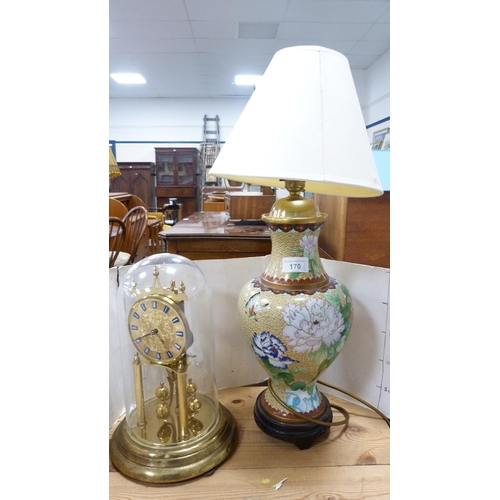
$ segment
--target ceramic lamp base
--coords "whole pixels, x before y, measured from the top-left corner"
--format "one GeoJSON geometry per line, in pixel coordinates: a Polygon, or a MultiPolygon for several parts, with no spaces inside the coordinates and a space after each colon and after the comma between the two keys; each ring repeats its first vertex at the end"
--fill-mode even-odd
{"type": "MultiPolygon", "coordinates": [[[[328,433],[331,427],[319,424],[299,419],[295,417],[288,419],[276,417],[266,410],[265,394],[267,389],[259,394],[254,407],[254,419],[260,429],[268,435],[274,438],[294,444],[301,450],[309,448],[316,439],[328,433]]],[[[327,423],[332,422],[332,411],[328,399],[321,393],[322,401],[322,412],[314,416],[315,420],[327,423]]]]}

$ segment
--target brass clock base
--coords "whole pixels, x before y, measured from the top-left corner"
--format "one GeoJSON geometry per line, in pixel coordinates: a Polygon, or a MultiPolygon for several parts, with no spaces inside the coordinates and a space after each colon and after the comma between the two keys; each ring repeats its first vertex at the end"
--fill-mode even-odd
{"type": "Polygon", "coordinates": [[[236,445],[237,435],[237,425],[233,416],[223,405],[219,404],[219,419],[217,425],[200,438],[192,439],[166,446],[140,443],[130,437],[125,420],[120,423],[110,440],[110,454],[111,460],[117,469],[125,475],[141,481],[153,483],[174,483],[194,478],[210,471],[225,460],[231,453],[236,445]]]}

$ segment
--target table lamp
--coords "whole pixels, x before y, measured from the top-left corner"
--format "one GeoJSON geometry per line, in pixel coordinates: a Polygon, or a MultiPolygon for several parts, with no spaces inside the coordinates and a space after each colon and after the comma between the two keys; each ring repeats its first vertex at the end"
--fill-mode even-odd
{"type": "Polygon", "coordinates": [[[109,146],[109,179],[113,179],[118,177],[122,174],[119,168],[113,153],[111,146],[109,146]]]}
{"type": "Polygon", "coordinates": [[[383,193],[347,58],[338,52],[318,46],[297,46],[281,50],[276,53],[235,125],[211,169],[211,175],[256,185],[287,188],[289,195],[276,201],[270,212],[261,217],[270,230],[272,249],[269,262],[263,274],[244,285],[238,299],[238,310],[241,326],[248,344],[269,376],[268,387],[258,396],[254,408],[254,418],[261,430],[272,437],[293,443],[301,450],[310,447],[316,438],[328,432],[332,419],[332,410],[327,398],[317,389],[317,379],[339,354],[347,338],[353,318],[352,300],[347,287],[325,272],[318,251],[319,232],[327,217],[306,193],[316,193],[352,197],[375,197],[383,193]]]}

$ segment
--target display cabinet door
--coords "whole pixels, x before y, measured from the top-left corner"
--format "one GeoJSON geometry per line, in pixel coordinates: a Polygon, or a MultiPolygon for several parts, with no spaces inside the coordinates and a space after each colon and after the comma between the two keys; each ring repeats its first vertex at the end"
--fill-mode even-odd
{"type": "Polygon", "coordinates": [[[178,182],[176,177],[176,173],[175,158],[174,154],[157,154],[157,180],[158,184],[167,185],[176,185],[178,182]]]}
{"type": "Polygon", "coordinates": [[[194,154],[178,154],[177,159],[178,185],[195,185],[196,181],[196,167],[194,158],[194,154]]]}

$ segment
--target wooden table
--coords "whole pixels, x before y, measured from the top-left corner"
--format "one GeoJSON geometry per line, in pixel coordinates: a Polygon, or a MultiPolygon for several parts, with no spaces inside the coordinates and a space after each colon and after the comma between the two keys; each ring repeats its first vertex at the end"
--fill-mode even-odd
{"type": "Polygon", "coordinates": [[[263,256],[271,254],[271,241],[268,228],[262,224],[240,224],[229,220],[229,216],[224,212],[198,212],[180,221],[169,230],[160,232],[159,237],[166,242],[166,252],[182,255],[192,260],[207,259],[218,259],[263,256]]]}
{"type": "Polygon", "coordinates": [[[349,427],[333,427],[328,436],[321,438],[308,450],[300,450],[293,445],[269,437],[258,428],[253,419],[253,408],[256,397],[264,387],[245,387],[219,391],[219,400],[234,416],[238,424],[239,439],[234,453],[212,473],[189,481],[167,485],[156,485],[141,483],[127,478],[117,471],[111,463],[109,473],[109,499],[167,499],[240,500],[247,499],[314,500],[318,499],[373,500],[389,499],[390,483],[390,432],[386,423],[373,411],[328,395],[331,402],[341,406],[350,413],[349,427]],[[273,486],[286,478],[278,492],[273,486]]]}
{"type": "Polygon", "coordinates": [[[124,192],[115,192],[117,193],[110,192],[109,194],[109,198],[112,198],[117,200],[124,204],[127,208],[130,200],[132,196],[130,193],[124,192]]]}

